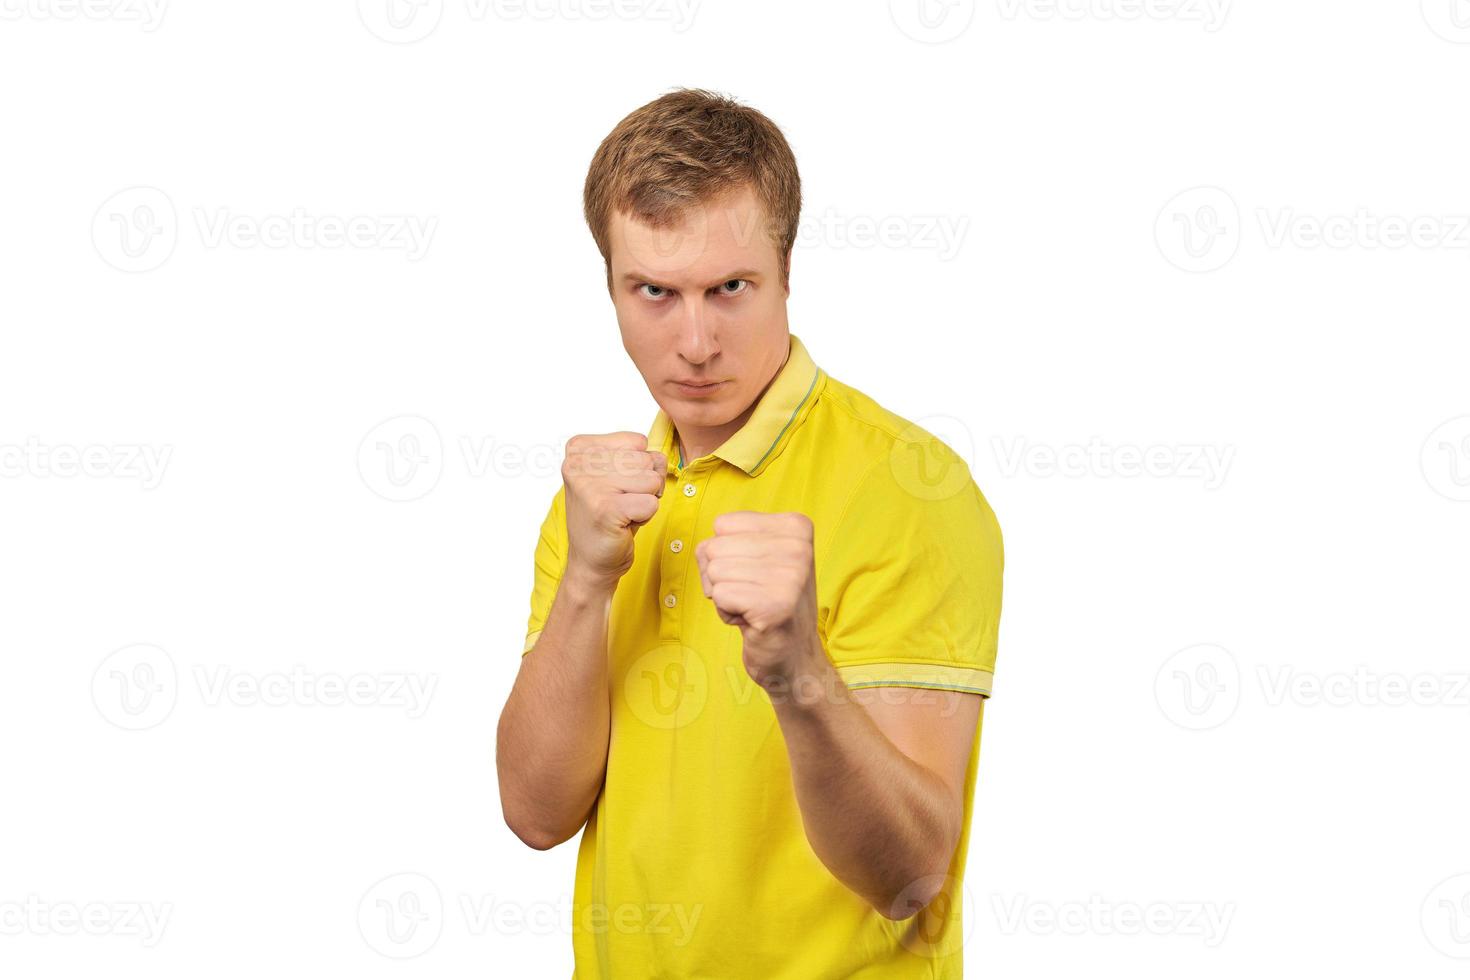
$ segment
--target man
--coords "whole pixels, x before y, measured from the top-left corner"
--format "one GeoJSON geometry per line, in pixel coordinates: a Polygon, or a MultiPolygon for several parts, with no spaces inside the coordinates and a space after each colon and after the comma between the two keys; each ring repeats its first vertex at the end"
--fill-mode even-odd
{"type": "MultiPolygon", "coordinates": [[[[1002,543],[997,521],[961,459],[935,438],[824,372],[788,325],[785,306],[801,194],[795,160],[779,130],[761,113],[710,92],[678,89],[631,113],[605,140],[592,161],[584,193],[587,220],[603,257],[623,343],[659,407],[650,431],[574,436],[567,444],[561,486],[541,527],[527,634],[518,677],[499,721],[497,763],[505,821],[526,844],[544,850],[583,832],[575,873],[573,943],[578,980],[744,977],[774,979],[961,977],[960,903],[984,699],[990,694],[1001,597],[1002,543]]],[[[895,332],[893,358],[921,363],[895,332]]]]}

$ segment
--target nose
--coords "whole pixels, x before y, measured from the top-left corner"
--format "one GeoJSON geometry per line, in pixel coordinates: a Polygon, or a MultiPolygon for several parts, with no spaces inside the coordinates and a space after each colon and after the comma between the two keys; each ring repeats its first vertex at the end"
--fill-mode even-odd
{"type": "Polygon", "coordinates": [[[704,308],[704,297],[686,304],[684,318],[679,330],[678,345],[679,354],[692,365],[701,365],[717,354],[720,350],[714,324],[704,308]]]}

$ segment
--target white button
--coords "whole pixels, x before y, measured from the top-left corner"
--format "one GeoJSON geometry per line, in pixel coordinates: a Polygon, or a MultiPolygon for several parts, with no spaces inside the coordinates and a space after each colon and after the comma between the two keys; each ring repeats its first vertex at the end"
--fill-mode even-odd
{"type": "Polygon", "coordinates": [[[683,492],[686,497],[691,497],[695,495],[696,489],[694,485],[687,482],[683,487],[683,492]]]}
{"type": "Polygon", "coordinates": [[[682,540],[678,539],[675,539],[670,542],[670,547],[672,552],[677,553],[681,552],[683,545],[682,540]]]}
{"type": "Polygon", "coordinates": [[[668,607],[673,607],[676,603],[676,596],[672,593],[664,596],[664,604],[668,607]]]}

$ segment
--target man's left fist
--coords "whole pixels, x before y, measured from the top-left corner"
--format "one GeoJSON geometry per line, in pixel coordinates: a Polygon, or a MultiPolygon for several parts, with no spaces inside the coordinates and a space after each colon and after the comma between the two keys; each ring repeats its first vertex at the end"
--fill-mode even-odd
{"type": "Polygon", "coordinates": [[[712,600],[723,622],[741,628],[744,664],[752,679],[764,685],[771,680],[793,680],[821,651],[816,625],[817,611],[814,563],[813,525],[809,517],[799,512],[768,513],[753,511],[733,511],[716,516],[713,523],[714,536],[698,543],[695,550],[704,592],[712,600]]]}

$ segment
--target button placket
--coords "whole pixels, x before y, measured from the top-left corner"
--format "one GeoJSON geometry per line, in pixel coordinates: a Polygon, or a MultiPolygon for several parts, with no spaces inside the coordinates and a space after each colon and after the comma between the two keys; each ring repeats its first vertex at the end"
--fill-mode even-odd
{"type": "Polygon", "coordinates": [[[708,474],[698,472],[695,463],[671,473],[671,486],[679,490],[666,501],[673,507],[665,527],[669,537],[667,550],[662,551],[659,598],[662,616],[661,636],[666,640],[680,639],[679,615],[686,584],[691,578],[690,562],[694,556],[685,554],[686,547],[692,543],[692,535],[708,474]]]}

